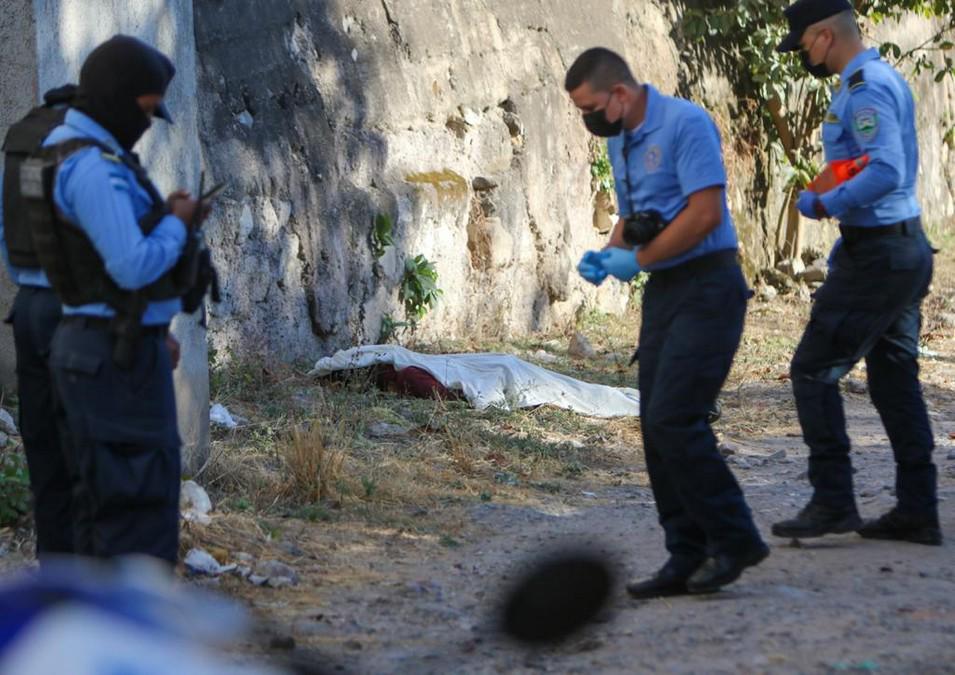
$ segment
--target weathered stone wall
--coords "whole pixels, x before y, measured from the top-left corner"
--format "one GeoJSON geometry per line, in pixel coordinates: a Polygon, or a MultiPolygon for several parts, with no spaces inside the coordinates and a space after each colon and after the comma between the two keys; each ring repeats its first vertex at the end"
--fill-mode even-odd
{"type": "Polygon", "coordinates": [[[436,263],[445,297],[421,327],[425,338],[529,331],[568,324],[584,302],[619,310],[626,303],[626,290],[609,282],[598,294],[584,286],[572,271],[581,252],[602,242],[594,229],[589,166],[589,140],[561,87],[568,62],[585,47],[609,42],[666,91],[676,89],[678,56],[667,36],[673,21],[652,2],[627,13],[608,1],[595,10],[577,3],[417,0],[374,2],[272,2],[267,13],[253,0],[226,2],[196,3],[203,137],[208,164],[232,184],[209,235],[225,273],[226,301],[213,311],[213,340],[218,350],[249,346],[258,353],[305,358],[358,341],[376,341],[382,314],[401,315],[397,294],[405,257],[422,254],[436,263]],[[394,217],[396,245],[376,265],[367,242],[373,220],[381,212],[394,217]]]}
{"type": "MultiPolygon", "coordinates": [[[[436,263],[444,297],[420,328],[424,338],[516,333],[567,326],[583,305],[618,311],[626,302],[625,290],[611,282],[597,292],[580,282],[572,270],[581,252],[603,241],[596,232],[589,170],[591,144],[561,86],[566,67],[584,48],[602,44],[623,52],[639,77],[668,93],[685,92],[710,110],[722,130],[730,179],[729,196],[750,272],[774,265],[781,235],[782,183],[761,131],[753,128],[751,102],[738,98],[722,64],[692,61],[678,31],[680,3],[598,0],[592,3],[492,0],[343,0],[319,3],[291,0],[205,0],[196,3],[203,143],[208,165],[231,184],[209,233],[225,277],[226,302],[213,310],[212,339],[217,350],[294,360],[359,342],[376,341],[383,315],[403,316],[398,296],[404,260],[420,253],[436,263]],[[384,213],[395,219],[395,246],[376,262],[368,241],[376,215],[384,213]]],[[[951,155],[933,135],[950,91],[925,82],[919,85],[922,123],[925,165],[952,167],[951,155]]],[[[952,213],[950,185],[936,172],[927,172],[923,186],[929,220],[952,213]]],[[[835,228],[806,222],[804,246],[824,251],[835,235],[835,228]]],[[[918,21],[893,30],[911,41],[930,27],[918,21]]]]}
{"type": "MultiPolygon", "coordinates": [[[[916,100],[921,159],[919,180],[920,196],[925,221],[932,227],[949,227],[955,223],[955,138],[949,133],[955,126],[955,85],[949,77],[940,83],[934,82],[934,73],[928,73],[918,79],[913,88],[916,100]]],[[[935,34],[937,28],[934,24],[911,16],[898,24],[890,24],[877,27],[873,33],[877,40],[890,40],[897,43],[905,50],[913,48],[924,43],[935,34]]]]}
{"type": "MultiPolygon", "coordinates": [[[[661,0],[597,0],[587,3],[541,0],[208,0],[128,3],[117,0],[35,0],[40,65],[0,66],[0,78],[38,67],[44,85],[76,66],[84,49],[120,26],[174,51],[181,71],[171,100],[180,122],[171,135],[159,125],[143,148],[165,188],[197,182],[196,128],[208,174],[229,183],[207,232],[223,275],[225,301],[211,310],[211,342],[219,354],[292,361],[378,338],[383,316],[404,317],[398,294],[405,260],[421,253],[436,264],[444,297],[419,330],[423,339],[518,333],[568,326],[583,306],[620,311],[627,302],[627,290],[611,281],[598,291],[580,282],[572,268],[583,251],[604,241],[594,227],[594,198],[589,172],[592,144],[561,87],[566,66],[587,46],[605,45],[623,52],[638,76],[668,93],[685,93],[706,106],[721,127],[730,181],[728,194],[750,272],[776,264],[783,185],[760,129],[754,129],[752,102],[740,99],[723,65],[683,43],[679,29],[681,3],[661,0]],[[369,236],[379,213],[393,218],[395,243],[379,261],[373,257],[369,236]],[[196,67],[198,96],[189,88],[196,67]]],[[[953,87],[923,81],[917,85],[923,152],[922,189],[927,221],[937,224],[953,217],[953,151],[942,139],[942,118],[952,110],[953,87]]],[[[932,26],[916,20],[877,29],[904,45],[926,38],[932,26]]],[[[835,227],[806,222],[804,245],[823,251],[835,235],[835,227]]],[[[0,21],[3,34],[19,35],[14,22],[32,19],[25,0],[7,0],[14,9],[0,21]]],[[[187,352],[186,370],[201,369],[202,347],[187,352]]],[[[22,99],[35,98],[36,89],[12,85],[22,99]]],[[[202,345],[198,331],[187,341],[202,345]]]]}

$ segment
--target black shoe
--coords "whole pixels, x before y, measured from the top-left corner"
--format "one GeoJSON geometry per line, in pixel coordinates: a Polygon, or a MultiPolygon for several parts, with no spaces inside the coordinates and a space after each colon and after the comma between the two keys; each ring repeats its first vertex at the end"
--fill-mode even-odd
{"type": "Polygon", "coordinates": [[[867,520],[857,531],[860,536],[870,539],[895,540],[934,546],[941,546],[943,539],[937,516],[922,516],[906,514],[894,509],[875,520],[867,520]]]}
{"type": "Polygon", "coordinates": [[[843,509],[835,509],[810,502],[795,518],[775,523],[772,527],[773,536],[798,539],[820,537],[827,534],[840,534],[857,531],[862,526],[862,521],[855,506],[843,509]]]}
{"type": "Polygon", "coordinates": [[[678,564],[671,560],[652,577],[646,580],[632,583],[627,586],[627,592],[633,598],[643,600],[666,597],[670,597],[688,594],[687,580],[700,565],[691,564],[678,564]]]}
{"type": "Polygon", "coordinates": [[[687,582],[687,588],[690,593],[697,594],[712,593],[737,580],[746,568],[758,565],[770,555],[770,549],[764,543],[760,542],[748,550],[739,554],[720,554],[707,560],[690,578],[687,582]]]}

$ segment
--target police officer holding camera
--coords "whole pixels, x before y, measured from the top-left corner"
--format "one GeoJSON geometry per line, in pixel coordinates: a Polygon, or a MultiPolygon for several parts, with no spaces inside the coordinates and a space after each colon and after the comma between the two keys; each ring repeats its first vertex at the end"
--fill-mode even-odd
{"type": "Polygon", "coordinates": [[[629,594],[640,599],[720,590],[770,554],[754,523],[740,487],[721,456],[707,418],[726,379],[741,338],[749,291],[738,262],[738,241],[725,197],[726,178],[718,130],[706,112],[691,102],[662,95],[652,86],[638,84],[624,60],[611,50],[596,48],[583,53],[568,71],[565,87],[591,133],[608,139],[608,153],[613,166],[621,219],[606,250],[588,252],[578,266],[582,277],[598,285],[609,275],[628,282],[643,270],[651,274],[644,296],[639,348],[639,380],[642,426],[646,462],[670,559],[652,578],[628,586],[629,594]]]}

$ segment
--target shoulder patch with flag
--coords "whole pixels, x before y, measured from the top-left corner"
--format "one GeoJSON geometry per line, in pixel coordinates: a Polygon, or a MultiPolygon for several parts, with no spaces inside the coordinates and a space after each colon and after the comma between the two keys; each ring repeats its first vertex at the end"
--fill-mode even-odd
{"type": "Polygon", "coordinates": [[[867,141],[871,140],[876,136],[879,127],[878,114],[874,108],[865,108],[856,112],[853,119],[853,125],[860,138],[867,141]]]}

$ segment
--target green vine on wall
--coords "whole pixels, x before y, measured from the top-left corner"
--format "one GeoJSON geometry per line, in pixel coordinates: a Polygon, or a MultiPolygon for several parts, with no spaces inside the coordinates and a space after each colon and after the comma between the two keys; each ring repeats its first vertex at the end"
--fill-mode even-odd
{"type": "MultiPolygon", "coordinates": [[[[788,32],[788,25],[782,10],[790,3],[782,0],[719,0],[704,10],[692,8],[686,11],[682,25],[684,36],[691,42],[719,37],[714,46],[730,61],[742,61],[741,73],[749,82],[752,93],[763,116],[770,147],[786,166],[788,173],[786,188],[789,193],[787,205],[780,217],[786,224],[786,235],[780,257],[797,257],[800,252],[798,213],[795,208],[795,196],[819,171],[816,161],[821,149],[814,141],[831,99],[831,92],[826,84],[808,75],[803,68],[797,55],[777,53],[775,48],[788,32]]],[[[855,4],[863,25],[901,19],[910,14],[941,21],[937,32],[920,44],[906,51],[891,41],[880,45],[881,54],[913,79],[932,71],[936,83],[955,76],[955,62],[950,54],[955,46],[952,37],[955,32],[955,0],[858,0],[855,4]]]]}

